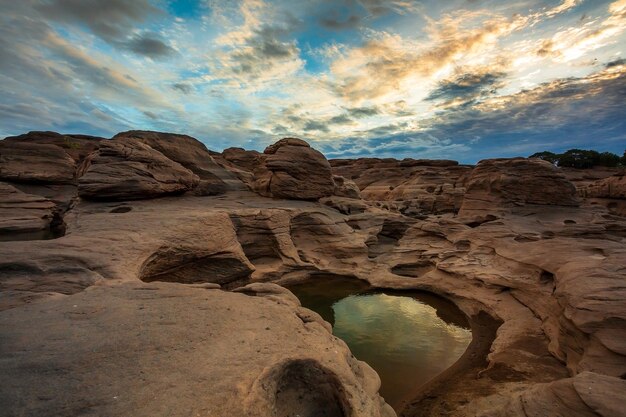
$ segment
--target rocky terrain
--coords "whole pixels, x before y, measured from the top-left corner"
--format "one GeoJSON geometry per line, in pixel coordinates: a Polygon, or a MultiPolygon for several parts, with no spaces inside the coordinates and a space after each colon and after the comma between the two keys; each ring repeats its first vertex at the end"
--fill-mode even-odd
{"type": "Polygon", "coordinates": [[[215,154],[189,136],[131,130],[109,139],[37,131],[0,141],[0,384],[0,414],[10,416],[86,415],[327,416],[626,416],[626,232],[624,171],[563,171],[544,161],[523,158],[486,160],[473,167],[450,161],[367,159],[327,161],[323,155],[298,138],[281,139],[262,153],[233,148],[215,154]],[[474,341],[457,363],[424,386],[400,409],[394,411],[378,394],[380,379],[368,365],[357,360],[319,315],[300,306],[298,299],[280,285],[323,276],[354,277],[381,288],[426,290],[451,300],[469,317],[474,341]]]}

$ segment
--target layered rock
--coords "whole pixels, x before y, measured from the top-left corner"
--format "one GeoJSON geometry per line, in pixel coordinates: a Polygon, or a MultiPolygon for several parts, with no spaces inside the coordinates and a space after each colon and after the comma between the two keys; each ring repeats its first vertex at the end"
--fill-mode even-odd
{"type": "Polygon", "coordinates": [[[260,162],[260,158],[261,154],[257,151],[253,151],[245,150],[242,148],[231,147],[224,150],[221,155],[223,158],[225,160],[231,164],[245,171],[252,172],[259,166],[260,162]]]}
{"type": "Polygon", "coordinates": [[[579,190],[580,195],[586,198],[597,198],[620,199],[626,199],[626,170],[611,176],[594,182],[579,190]]]}
{"type": "Polygon", "coordinates": [[[537,159],[515,158],[511,159],[494,159],[481,161],[472,172],[466,184],[467,191],[464,195],[459,215],[463,217],[484,216],[496,213],[513,211],[521,207],[539,205],[577,206],[579,203],[576,197],[576,188],[551,163],[537,159]]]}
{"type": "Polygon", "coordinates": [[[112,138],[116,141],[129,142],[135,141],[143,143],[160,152],[168,158],[180,164],[200,177],[199,187],[204,195],[211,195],[220,194],[229,189],[243,189],[243,184],[231,173],[216,163],[204,144],[191,136],[149,131],[129,131],[119,133],[112,138]]]}
{"type": "Polygon", "coordinates": [[[198,185],[199,179],[195,174],[178,163],[171,160],[149,146],[139,142],[133,142],[112,141],[102,143],[99,149],[85,160],[81,169],[81,175],[79,179],[78,192],[81,198],[97,200],[128,200],[158,197],[173,194],[179,194],[190,190],[198,185]]]}
{"type": "Polygon", "coordinates": [[[4,238],[9,239],[13,236],[26,233],[40,233],[44,234],[50,230],[52,220],[54,219],[56,204],[45,197],[24,193],[11,185],[0,182],[0,239],[4,238]]]}
{"type": "Polygon", "coordinates": [[[333,194],[335,187],[330,166],[325,157],[318,151],[312,148],[303,140],[292,138],[285,138],[267,147],[261,157],[260,165],[254,170],[254,190],[263,196],[279,198],[310,200],[315,200],[333,194]]]}
{"type": "MultiPolygon", "coordinates": [[[[626,394],[625,303],[626,221],[598,205],[577,205],[571,186],[555,169],[533,161],[515,159],[482,162],[469,179],[462,212],[505,214],[490,222],[470,222],[451,213],[411,218],[369,201],[333,196],[317,201],[268,199],[251,192],[237,191],[214,197],[200,197],[189,193],[173,198],[116,202],[79,199],[66,214],[67,235],[55,240],[0,242],[0,303],[1,355],[9,359],[0,363],[0,408],[10,414],[179,415],[195,414],[269,416],[297,415],[302,407],[336,416],[370,417],[394,415],[378,396],[379,380],[370,368],[352,358],[344,343],[332,336],[318,315],[301,307],[290,292],[268,281],[279,283],[335,276],[359,278],[378,288],[431,291],[455,302],[470,319],[475,340],[460,361],[418,391],[401,412],[403,416],[510,416],[565,415],[576,417],[621,415],[620,401],[626,394]],[[224,290],[242,286],[234,292],[212,290],[221,286],[224,290]],[[154,397],[155,391],[172,394],[154,397]]],[[[110,164],[113,170],[96,170],[103,184],[125,178],[152,183],[151,174],[166,170],[170,179],[194,174],[146,144],[119,139],[105,145],[85,163],[85,169],[110,164]]],[[[6,187],[5,204],[30,204],[30,199],[6,187]]],[[[410,165],[405,169],[455,170],[455,164],[410,165]]],[[[287,141],[259,159],[278,154],[283,147],[308,149],[297,141],[287,141]]],[[[143,187],[118,185],[127,194],[143,187]]],[[[399,161],[383,161],[393,173],[399,161]]],[[[383,180],[383,174],[369,170],[369,175],[383,180]]],[[[301,150],[289,149],[289,154],[302,155],[301,150]]],[[[340,180],[332,180],[333,193],[340,180]]]]}
{"type": "Polygon", "coordinates": [[[63,149],[55,145],[24,142],[12,142],[0,141],[0,179],[7,181],[45,183],[70,183],[75,181],[76,161],[63,149]]]}
{"type": "Polygon", "coordinates": [[[365,199],[377,202],[392,202],[384,205],[394,206],[400,211],[406,214],[454,213],[459,210],[465,190],[464,183],[473,167],[460,165],[455,161],[416,160],[410,159],[403,160],[371,158],[360,158],[355,160],[346,160],[338,159],[330,161],[334,173],[353,180],[361,191],[361,196],[365,199]]]}

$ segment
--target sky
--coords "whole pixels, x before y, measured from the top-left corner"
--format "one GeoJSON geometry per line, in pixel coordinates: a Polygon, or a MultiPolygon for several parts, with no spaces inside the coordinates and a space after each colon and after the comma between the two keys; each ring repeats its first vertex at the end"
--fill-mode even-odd
{"type": "Polygon", "coordinates": [[[283,137],[301,137],[330,158],[375,157],[455,159],[468,164],[489,157],[527,156],[543,149],[559,152],[572,148],[594,149],[622,154],[626,146],[626,0],[145,0],[0,0],[0,138],[38,129],[109,137],[123,130],[138,129],[183,133],[194,136],[216,151],[233,146],[259,150],[283,137]]]}

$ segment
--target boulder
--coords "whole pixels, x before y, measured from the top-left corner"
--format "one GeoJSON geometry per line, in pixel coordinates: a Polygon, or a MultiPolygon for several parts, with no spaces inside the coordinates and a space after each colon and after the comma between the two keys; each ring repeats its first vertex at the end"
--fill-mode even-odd
{"type": "Polygon", "coordinates": [[[0,179],[7,181],[41,183],[70,183],[74,181],[77,165],[75,160],[62,148],[56,145],[31,142],[10,141],[4,140],[0,142],[0,179]]]}
{"type": "Polygon", "coordinates": [[[178,163],[173,161],[149,146],[140,142],[111,141],[102,143],[101,147],[84,161],[79,173],[84,173],[79,179],[78,193],[80,197],[93,200],[129,200],[151,198],[172,194],[179,194],[190,190],[197,186],[199,181],[198,176],[178,163]]]}
{"type": "Polygon", "coordinates": [[[510,159],[493,159],[480,161],[471,174],[466,184],[466,189],[459,215],[463,217],[482,216],[495,213],[518,211],[517,208],[532,205],[577,206],[579,203],[576,197],[576,189],[555,166],[548,162],[538,159],[514,158],[510,159]]]}
{"type": "Polygon", "coordinates": [[[255,169],[253,187],[255,191],[264,196],[279,198],[309,200],[314,200],[334,194],[335,186],[330,165],[324,156],[318,151],[310,147],[305,141],[294,138],[285,138],[267,147],[261,157],[261,164],[255,169]]]}
{"type": "Polygon", "coordinates": [[[119,133],[113,137],[113,141],[134,142],[141,142],[160,152],[168,158],[180,164],[191,171],[199,177],[202,195],[209,195],[220,194],[229,189],[243,189],[244,187],[237,177],[216,163],[204,144],[191,136],[168,133],[148,131],[129,131],[119,133]]]}
{"type": "Polygon", "coordinates": [[[359,188],[354,181],[344,178],[345,177],[334,175],[333,179],[335,183],[335,188],[334,195],[341,197],[351,198],[356,199],[361,199],[361,194],[359,188]]]}
{"type": "Polygon", "coordinates": [[[54,145],[62,149],[73,159],[78,162],[97,149],[101,140],[106,140],[101,137],[77,134],[61,134],[56,132],[46,131],[32,131],[25,134],[5,138],[3,142],[8,143],[39,144],[42,145],[54,145]]]}
{"type": "Polygon", "coordinates": [[[242,148],[232,147],[224,150],[222,154],[223,159],[227,161],[233,165],[245,171],[253,172],[256,169],[260,162],[259,157],[261,155],[259,152],[252,150],[245,150],[242,148]]]}

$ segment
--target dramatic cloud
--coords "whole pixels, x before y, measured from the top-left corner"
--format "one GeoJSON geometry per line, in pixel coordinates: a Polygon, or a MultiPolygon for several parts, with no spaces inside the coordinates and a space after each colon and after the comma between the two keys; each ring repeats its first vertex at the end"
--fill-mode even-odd
{"type": "Polygon", "coordinates": [[[447,103],[466,103],[481,97],[495,94],[497,90],[503,86],[502,80],[505,78],[506,74],[502,72],[491,72],[487,70],[483,72],[472,72],[462,73],[451,78],[443,80],[438,83],[436,88],[431,91],[425,100],[441,100],[447,103]]]}
{"type": "Polygon", "coordinates": [[[102,38],[109,41],[117,40],[128,35],[137,24],[145,20],[150,16],[162,12],[146,0],[135,0],[131,1],[123,0],[52,0],[43,2],[35,8],[41,11],[43,15],[50,19],[62,22],[86,25],[93,33],[102,38]]]}
{"type": "Polygon", "coordinates": [[[458,158],[468,163],[489,156],[526,155],[539,150],[561,150],[566,147],[593,147],[603,151],[622,152],[626,140],[625,91],[626,0],[531,0],[520,2],[503,2],[467,0],[236,0],[28,0],[3,2],[0,29],[0,136],[36,129],[109,135],[130,128],[176,131],[197,136],[214,150],[236,145],[259,150],[282,136],[300,136],[332,157],[367,155],[458,158]]]}
{"type": "Polygon", "coordinates": [[[176,51],[155,36],[149,34],[147,35],[137,35],[128,41],[126,45],[128,49],[136,53],[154,58],[164,57],[172,54],[176,51]]]}

